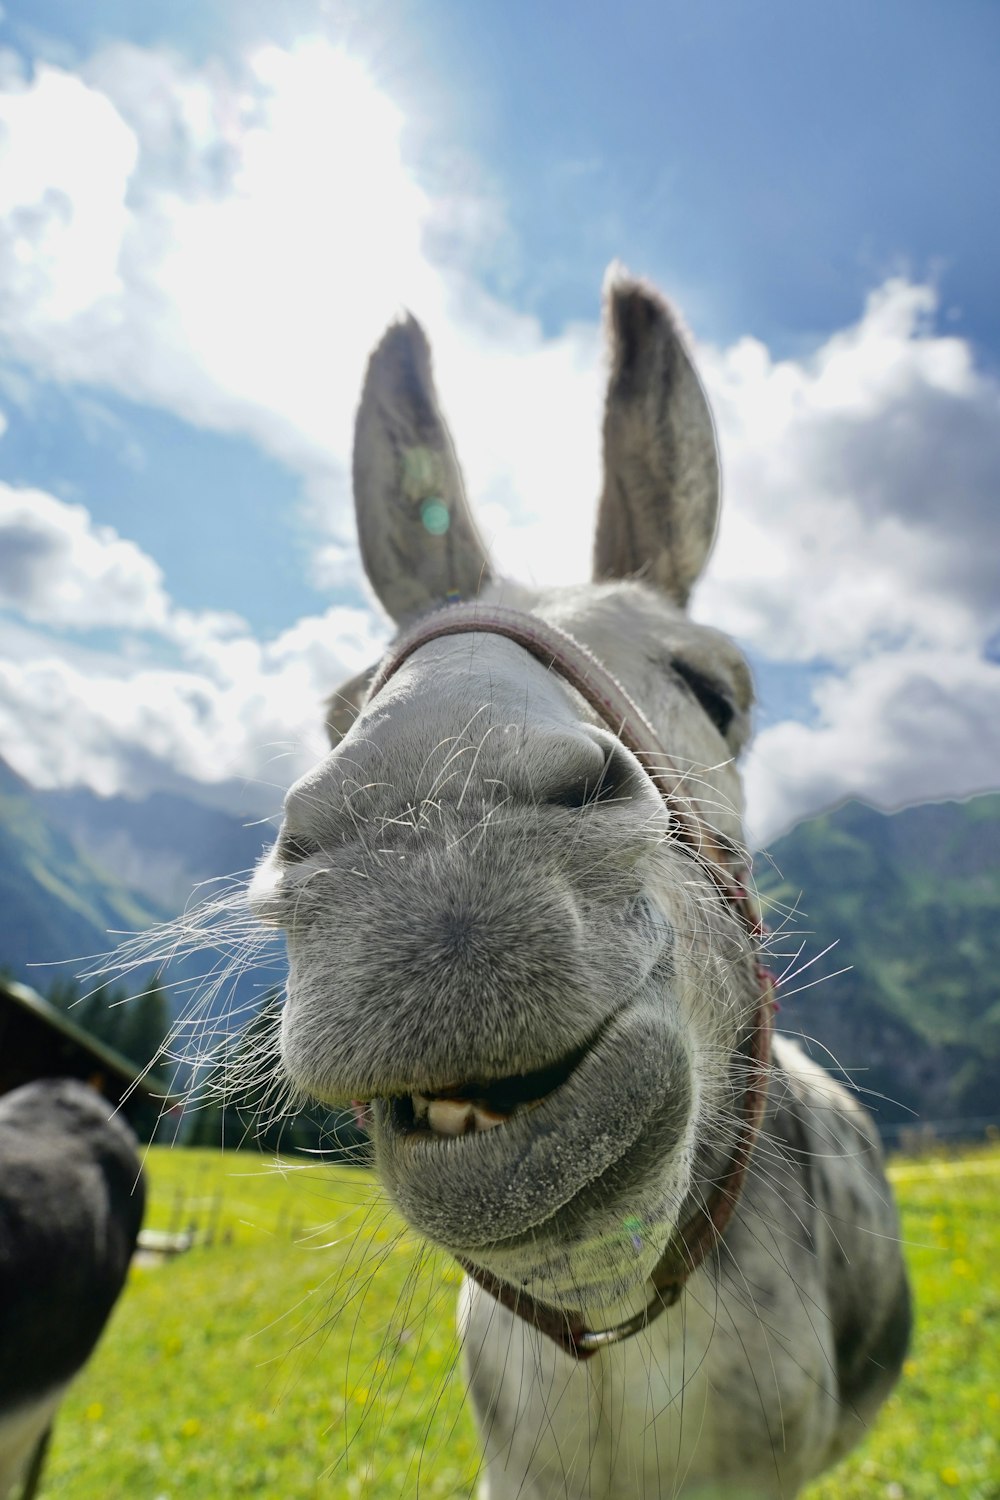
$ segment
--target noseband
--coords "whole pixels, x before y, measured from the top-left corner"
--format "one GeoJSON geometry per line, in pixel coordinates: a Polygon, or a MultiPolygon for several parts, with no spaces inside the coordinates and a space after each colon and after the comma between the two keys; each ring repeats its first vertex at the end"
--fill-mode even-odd
{"type": "Polygon", "coordinates": [[[740,1050],[748,1067],[739,1128],[724,1169],[706,1196],[683,1206],[676,1226],[649,1279],[656,1294],[641,1312],[608,1329],[587,1329],[580,1314],[550,1307],[463,1259],[462,1268],[506,1308],[555,1341],[564,1351],[581,1360],[644,1329],[665,1309],[677,1301],[690,1275],[721,1242],[740,1196],[766,1105],[775,983],[759,956],[763,930],[760,914],[732,848],[703,822],[690,804],[676,796],[685,774],[660,745],[648,720],[619,683],[591,653],[562,630],[532,615],[500,606],[461,602],[431,614],[398,640],[371,683],[369,703],[414,652],[434,640],[458,634],[493,634],[509,639],[562,678],[584,699],[602,722],[638,760],[664,802],[673,836],[708,875],[749,936],[758,984],[758,999],[750,1028],[740,1050]]]}

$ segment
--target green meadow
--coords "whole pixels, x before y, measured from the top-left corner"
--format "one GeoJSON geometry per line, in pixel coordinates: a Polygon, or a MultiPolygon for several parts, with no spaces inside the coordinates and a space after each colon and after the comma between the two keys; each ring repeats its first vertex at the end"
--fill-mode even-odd
{"type": "MultiPolygon", "coordinates": [[[[177,1232],[194,1225],[207,1243],[163,1264],[136,1266],[104,1342],[67,1400],[57,1425],[43,1494],[66,1500],[225,1500],[242,1495],[281,1500],[472,1496],[478,1447],[463,1401],[453,1321],[458,1271],[403,1230],[366,1173],[299,1162],[276,1164],[247,1153],[150,1150],[150,1227],[177,1232]]],[[[918,1330],[902,1382],[864,1446],[808,1493],[808,1500],[907,1500],[954,1495],[960,1500],[1000,1500],[1000,1148],[952,1157],[898,1162],[893,1167],[918,1305],[918,1330]]]]}

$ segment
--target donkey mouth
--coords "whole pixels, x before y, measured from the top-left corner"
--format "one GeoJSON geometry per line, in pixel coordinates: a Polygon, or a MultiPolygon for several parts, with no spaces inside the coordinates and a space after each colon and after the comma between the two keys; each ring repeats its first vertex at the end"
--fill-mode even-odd
{"type": "Polygon", "coordinates": [[[493,1080],[467,1080],[434,1092],[416,1092],[390,1101],[392,1122],[401,1133],[450,1138],[484,1132],[504,1125],[513,1117],[535,1108],[566,1082],[598,1040],[597,1035],[563,1058],[534,1071],[493,1080]]]}
{"type": "Polygon", "coordinates": [[[686,1131],[692,1100],[687,1050],[669,1005],[658,994],[630,1002],[606,1020],[583,1046],[536,1070],[507,1077],[440,1082],[418,1094],[404,1091],[372,1100],[372,1130],[379,1173],[396,1206],[413,1227],[450,1251],[491,1263],[502,1246],[512,1252],[523,1241],[532,1247],[589,1237],[646,1189],[686,1131]]]}

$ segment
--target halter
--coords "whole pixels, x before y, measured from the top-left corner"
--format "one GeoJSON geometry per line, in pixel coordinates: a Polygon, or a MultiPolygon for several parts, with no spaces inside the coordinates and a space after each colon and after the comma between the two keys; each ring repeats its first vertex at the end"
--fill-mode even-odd
{"type": "Polygon", "coordinates": [[[369,704],[411,655],[431,641],[458,634],[492,634],[508,638],[561,677],[587,702],[603,723],[639,761],[665,804],[672,834],[709,875],[750,936],[758,985],[758,1000],[750,1030],[740,1050],[749,1064],[739,1131],[723,1171],[704,1200],[694,1201],[678,1222],[649,1278],[655,1294],[643,1311],[609,1328],[588,1330],[581,1314],[548,1306],[460,1257],[462,1268],[507,1309],[526,1321],[580,1361],[641,1331],[678,1300],[689,1277],[721,1241],[738,1202],[766,1105],[775,981],[759,957],[764,930],[760,914],[732,850],[673,789],[683,780],[683,771],[662,748],[649,721],[610,672],[590,652],[562,630],[534,616],[502,606],[459,602],[430,615],[397,640],[374,678],[368,696],[369,704]]]}

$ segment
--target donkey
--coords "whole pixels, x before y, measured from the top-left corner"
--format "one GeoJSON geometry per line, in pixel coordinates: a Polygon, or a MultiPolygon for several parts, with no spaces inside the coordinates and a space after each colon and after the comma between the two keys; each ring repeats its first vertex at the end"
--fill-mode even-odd
{"type": "Polygon", "coordinates": [[[297,1088],[330,1105],[354,1100],[370,1121],[377,1173],[409,1225],[458,1259],[467,1272],[458,1310],[467,1380],[482,1440],[484,1500],[647,1500],[663,1496],[789,1497],[859,1440],[896,1379],[909,1337],[910,1303],[895,1213],[873,1124],[854,1098],[771,1028],[773,992],[743,850],[738,757],[748,735],[753,690],[748,666],[729,638],[688,618],[684,608],[713,543],[719,502],[719,465],[710,408],[673,314],[653,289],[616,271],[605,291],[611,363],[592,585],[539,592],[496,578],[473,520],[434,386],[427,340],[411,316],[390,327],[369,363],[355,429],[354,488],[362,557],[376,595],[403,630],[379,667],[350,681],[329,703],[330,754],[287,793],[282,826],[250,889],[256,915],[285,930],[290,968],[281,1028],[282,1067],[297,1088]]]}
{"type": "Polygon", "coordinates": [[[0,1498],[21,1478],[25,1496],[35,1494],[51,1424],[69,1385],[92,1352],[122,1288],[141,1223],[144,1200],[142,1173],[132,1132],[93,1089],[72,1079],[28,1083],[0,1099],[0,1498]]]}

